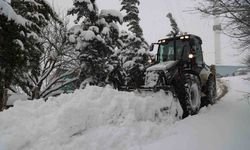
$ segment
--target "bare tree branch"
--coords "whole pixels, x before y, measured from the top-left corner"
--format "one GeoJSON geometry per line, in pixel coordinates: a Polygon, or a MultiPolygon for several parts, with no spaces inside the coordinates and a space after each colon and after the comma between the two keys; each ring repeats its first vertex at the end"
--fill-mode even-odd
{"type": "Polygon", "coordinates": [[[206,14],[211,15],[220,15],[220,17],[225,18],[223,25],[224,33],[229,36],[238,40],[238,45],[239,49],[246,51],[248,51],[250,46],[250,1],[248,0],[204,0],[203,4],[201,3],[199,8],[195,8],[199,11],[206,14]]]}

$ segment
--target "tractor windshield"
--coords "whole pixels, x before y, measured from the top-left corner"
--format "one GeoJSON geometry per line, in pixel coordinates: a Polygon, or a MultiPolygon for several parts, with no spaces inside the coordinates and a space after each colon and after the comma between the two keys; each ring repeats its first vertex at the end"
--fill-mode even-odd
{"type": "Polygon", "coordinates": [[[189,42],[186,40],[176,40],[176,52],[174,49],[174,41],[170,41],[166,43],[159,44],[158,55],[157,57],[159,62],[170,61],[184,59],[184,60],[188,58],[189,48],[190,50],[189,42]],[[176,59],[175,57],[176,54],[176,59]]]}

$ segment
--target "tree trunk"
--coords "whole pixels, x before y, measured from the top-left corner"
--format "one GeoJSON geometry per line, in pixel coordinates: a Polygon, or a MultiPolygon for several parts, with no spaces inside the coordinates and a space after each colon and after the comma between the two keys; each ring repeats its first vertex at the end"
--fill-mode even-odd
{"type": "Polygon", "coordinates": [[[4,102],[4,88],[2,80],[0,83],[0,111],[3,111],[4,107],[5,107],[4,102]]]}
{"type": "Polygon", "coordinates": [[[8,88],[5,87],[4,89],[3,98],[3,109],[6,109],[7,108],[8,94],[8,88]]]}
{"type": "Polygon", "coordinates": [[[31,96],[32,100],[37,99],[41,98],[40,97],[40,87],[37,87],[37,86],[33,89],[32,94],[32,98],[31,96]]]}
{"type": "Polygon", "coordinates": [[[0,111],[3,111],[6,107],[8,99],[8,87],[10,86],[9,82],[6,82],[2,80],[0,84],[0,111]]]}

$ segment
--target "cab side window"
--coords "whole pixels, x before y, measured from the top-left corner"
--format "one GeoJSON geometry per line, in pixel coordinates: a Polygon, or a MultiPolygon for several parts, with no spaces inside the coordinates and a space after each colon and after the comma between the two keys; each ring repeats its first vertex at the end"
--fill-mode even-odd
{"type": "Polygon", "coordinates": [[[159,50],[159,62],[170,61],[170,60],[174,60],[174,47],[172,42],[169,43],[165,45],[160,45],[159,50]]]}
{"type": "Polygon", "coordinates": [[[203,63],[203,57],[201,43],[198,39],[194,39],[194,43],[196,43],[191,47],[195,50],[196,56],[196,61],[197,65],[202,65],[203,63]]]}

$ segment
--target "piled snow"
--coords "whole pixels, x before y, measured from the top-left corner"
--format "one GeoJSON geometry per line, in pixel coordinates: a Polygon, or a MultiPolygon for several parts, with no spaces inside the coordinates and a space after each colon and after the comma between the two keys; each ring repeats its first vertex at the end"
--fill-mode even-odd
{"type": "Polygon", "coordinates": [[[167,95],[163,92],[148,94],[128,92],[121,92],[114,90],[109,87],[104,88],[94,87],[87,87],[83,90],[79,90],[72,94],[64,95],[49,99],[46,103],[42,100],[30,101],[16,101],[13,108],[0,113],[0,150],[12,150],[23,149],[27,150],[50,149],[89,149],[108,150],[127,149],[129,146],[147,142],[153,139],[159,138],[161,134],[161,129],[166,129],[165,124],[171,124],[179,119],[177,117],[182,115],[182,111],[178,102],[174,100],[171,95],[167,95]]]}
{"type": "Polygon", "coordinates": [[[29,97],[24,94],[16,93],[11,93],[9,97],[8,98],[7,105],[9,106],[14,105],[14,102],[18,100],[23,101],[27,100],[28,98],[29,97]]]}
{"type": "Polygon", "coordinates": [[[14,103],[14,107],[10,109],[0,113],[0,150],[42,150],[47,149],[55,150],[59,149],[68,150],[135,150],[185,150],[189,149],[194,150],[248,150],[250,146],[249,140],[250,138],[250,108],[249,97],[244,96],[250,92],[250,81],[246,80],[244,76],[237,77],[225,78],[223,80],[228,86],[229,93],[214,105],[206,107],[201,109],[198,115],[191,116],[183,120],[175,122],[177,118],[172,116],[181,111],[179,104],[175,101],[171,95],[167,95],[163,92],[152,94],[129,92],[119,92],[110,88],[88,87],[84,90],[79,90],[72,94],[64,95],[50,99],[46,102],[41,100],[33,101],[18,101],[14,103]],[[171,110],[161,109],[172,105],[171,110]]]}
{"type": "Polygon", "coordinates": [[[228,91],[227,87],[229,86],[225,80],[223,79],[217,79],[216,84],[217,95],[216,99],[219,99],[225,95],[228,91]]]}
{"type": "Polygon", "coordinates": [[[153,86],[157,85],[157,83],[159,76],[158,72],[152,71],[148,71],[145,78],[145,87],[155,87],[153,86]]]}

